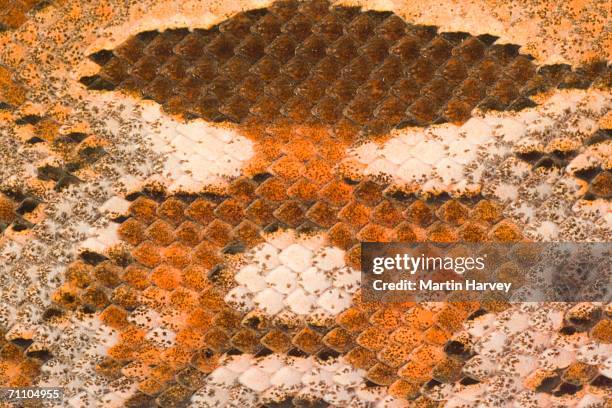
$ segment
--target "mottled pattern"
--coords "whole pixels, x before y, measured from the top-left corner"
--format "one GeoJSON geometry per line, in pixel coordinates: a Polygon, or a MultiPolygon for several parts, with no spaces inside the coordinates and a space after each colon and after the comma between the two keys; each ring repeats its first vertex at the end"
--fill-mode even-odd
{"type": "MultiPolygon", "coordinates": [[[[214,362],[218,355],[233,350],[244,353],[291,352],[325,355],[351,351],[351,344],[364,344],[373,359],[378,346],[369,346],[370,335],[381,334],[378,329],[362,332],[368,325],[366,316],[375,312],[375,306],[359,311],[348,311],[338,319],[339,327],[324,325],[320,327],[305,326],[289,327],[266,323],[257,316],[241,315],[223,305],[223,292],[233,278],[224,274],[224,254],[235,254],[264,241],[264,234],[291,227],[303,233],[326,231],[329,244],[347,251],[347,263],[358,269],[359,241],[429,240],[450,242],[457,240],[478,241],[487,240],[502,241],[520,239],[520,231],[512,223],[501,219],[501,208],[489,201],[478,198],[463,201],[455,200],[426,202],[385,190],[385,186],[372,181],[354,183],[349,180],[321,178],[320,173],[307,177],[286,175],[279,169],[277,175],[259,174],[252,179],[240,178],[231,185],[227,196],[216,195],[173,197],[166,198],[154,193],[131,196],[130,217],[118,220],[120,237],[134,247],[129,254],[120,254],[115,261],[106,260],[105,256],[87,253],[67,270],[66,282],[55,295],[55,301],[64,308],[81,308],[85,311],[102,311],[101,318],[113,327],[128,332],[136,330],[129,322],[143,312],[142,307],[151,307],[171,319],[181,320],[171,310],[184,314],[186,327],[177,329],[177,335],[190,344],[179,343],[165,353],[182,355],[173,358],[176,370],[204,353],[214,362]],[[358,315],[364,323],[346,330],[358,315]],[[196,316],[200,323],[194,327],[196,316]],[[205,329],[212,322],[213,329],[205,329]]],[[[130,335],[111,352],[121,366],[140,359],[153,345],[149,342],[136,342],[130,335]]],[[[378,385],[389,385],[397,375],[388,372],[388,378],[382,378],[379,371],[386,366],[369,361],[356,363],[358,367],[370,369],[369,376],[378,385]]],[[[458,320],[427,331],[431,335],[436,334],[439,349],[468,312],[458,320]]],[[[359,347],[347,355],[349,359],[361,355],[359,347]]],[[[382,318],[371,323],[390,325],[382,318]]],[[[392,358],[393,351],[389,349],[385,360],[392,358]]],[[[402,364],[394,361],[391,368],[402,364]]],[[[305,158],[304,166],[311,167],[305,158]]]]}
{"type": "Polygon", "coordinates": [[[364,304],[357,289],[361,241],[505,242],[519,240],[610,241],[612,175],[610,69],[598,18],[586,24],[575,15],[593,16],[595,5],[482,1],[476,13],[472,0],[440,12],[440,4],[427,4],[434,16],[412,14],[423,4],[377,6],[378,11],[321,1],[283,2],[98,1],[0,2],[0,226],[0,386],[64,386],[65,399],[54,406],[87,407],[282,407],[299,406],[370,407],[607,407],[612,400],[612,311],[609,304],[509,304],[494,298],[484,302],[364,304]],[[523,37],[511,30],[524,22],[546,22],[523,48],[505,40],[523,37]],[[594,45],[587,51],[569,41],[580,31],[594,45]],[[552,41],[561,51],[544,48],[552,41]]]}

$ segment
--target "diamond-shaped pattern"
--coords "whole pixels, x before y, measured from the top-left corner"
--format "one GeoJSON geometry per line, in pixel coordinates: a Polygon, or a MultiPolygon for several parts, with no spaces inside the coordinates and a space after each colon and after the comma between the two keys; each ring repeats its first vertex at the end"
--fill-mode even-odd
{"type": "Polygon", "coordinates": [[[369,133],[383,133],[397,126],[466,121],[475,107],[498,110],[512,109],[519,110],[534,104],[529,97],[541,88],[524,85],[536,82],[546,88],[587,86],[608,70],[605,63],[598,62],[575,72],[557,75],[555,70],[537,68],[529,56],[519,54],[516,46],[497,44],[487,35],[477,37],[464,33],[437,33],[433,28],[409,24],[394,14],[334,7],[325,2],[317,2],[316,13],[296,1],[287,1],[265,9],[241,13],[207,30],[173,30],[144,32],[128,40],[114,51],[102,50],[89,57],[101,66],[100,73],[80,80],[91,89],[123,89],[156,100],[169,112],[198,117],[211,121],[227,121],[246,124],[265,123],[276,120],[298,124],[319,122],[337,124],[346,119],[355,127],[369,133]]]}

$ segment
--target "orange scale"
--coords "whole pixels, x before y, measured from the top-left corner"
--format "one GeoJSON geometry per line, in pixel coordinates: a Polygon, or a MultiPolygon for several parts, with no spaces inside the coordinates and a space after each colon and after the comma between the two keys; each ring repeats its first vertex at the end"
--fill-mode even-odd
{"type": "Polygon", "coordinates": [[[263,240],[260,234],[260,228],[255,224],[248,220],[244,220],[237,226],[236,226],[232,232],[233,239],[240,242],[244,243],[248,247],[253,247],[262,242],[263,240]]]}
{"type": "Polygon", "coordinates": [[[280,178],[270,177],[262,183],[259,186],[255,191],[258,196],[272,201],[281,201],[286,200],[287,196],[287,188],[284,182],[280,178]]]}
{"type": "Polygon", "coordinates": [[[385,306],[374,313],[369,319],[371,324],[388,329],[392,329],[397,327],[401,322],[403,315],[402,311],[398,309],[391,307],[385,306]]]}
{"type": "Polygon", "coordinates": [[[0,350],[0,355],[1,361],[21,361],[23,357],[23,353],[20,347],[12,343],[6,343],[0,350]]]}
{"type": "Polygon", "coordinates": [[[332,179],[333,175],[333,167],[327,160],[317,157],[308,161],[304,175],[306,177],[311,181],[317,185],[321,185],[328,182],[332,179]]]}
{"type": "Polygon", "coordinates": [[[227,330],[234,330],[240,328],[241,316],[239,313],[233,310],[228,307],[225,307],[215,315],[213,319],[213,325],[227,330]]]}
{"type": "Polygon", "coordinates": [[[197,222],[202,225],[206,225],[215,218],[214,214],[215,204],[202,198],[198,198],[185,210],[186,215],[190,217],[197,222]]]}
{"type": "Polygon", "coordinates": [[[381,362],[388,366],[393,367],[398,367],[405,363],[408,359],[410,354],[410,350],[402,345],[394,343],[391,343],[383,349],[377,353],[377,359],[381,362]]]}
{"type": "Polygon", "coordinates": [[[390,336],[391,340],[402,345],[405,348],[411,350],[418,346],[423,341],[424,337],[423,332],[410,326],[403,326],[396,329],[390,336]]]}
{"type": "Polygon", "coordinates": [[[389,394],[397,398],[406,399],[412,399],[419,395],[420,388],[418,385],[402,380],[397,379],[394,383],[389,386],[388,390],[389,394]]]}
{"type": "Polygon", "coordinates": [[[384,348],[387,343],[389,339],[389,331],[381,327],[371,326],[365,330],[357,337],[356,342],[361,346],[369,350],[378,351],[384,348]]]}
{"type": "Polygon", "coordinates": [[[168,362],[162,362],[156,366],[152,369],[149,377],[147,378],[155,380],[161,383],[167,382],[173,378],[175,371],[173,366],[168,362]]]}
{"type": "Polygon", "coordinates": [[[364,302],[362,299],[361,292],[358,290],[353,296],[353,304],[361,310],[361,311],[369,316],[371,315],[384,306],[384,303],[379,301],[370,301],[364,302]]]}
{"type": "Polygon", "coordinates": [[[368,323],[367,315],[361,310],[356,307],[347,309],[343,312],[336,318],[336,322],[343,328],[348,331],[353,333],[358,332],[362,330],[367,327],[368,323]]]}
{"type": "Polygon", "coordinates": [[[201,226],[191,221],[184,221],[174,232],[177,238],[184,244],[190,247],[196,246],[200,241],[199,237],[201,232],[202,228],[201,226]]]}
{"type": "Polygon", "coordinates": [[[136,248],[131,251],[131,253],[135,260],[145,266],[153,268],[159,264],[162,260],[160,253],[160,247],[156,245],[150,241],[145,241],[136,248]]]}
{"type": "Polygon", "coordinates": [[[510,242],[521,241],[523,237],[521,232],[517,225],[507,220],[503,220],[498,223],[494,225],[489,234],[490,239],[496,242],[510,242]]]}
{"type": "Polygon", "coordinates": [[[166,349],[163,353],[163,360],[168,362],[172,365],[173,369],[177,371],[185,367],[190,363],[192,355],[191,350],[180,347],[171,347],[173,348],[166,349]]]}
{"type": "Polygon", "coordinates": [[[230,340],[230,336],[223,330],[215,327],[213,327],[204,333],[204,340],[206,347],[210,348],[214,350],[219,351],[226,349],[230,340]]]}
{"type": "Polygon", "coordinates": [[[576,385],[583,385],[587,383],[593,379],[598,373],[598,367],[595,365],[590,365],[580,362],[576,361],[569,366],[564,372],[562,377],[564,381],[576,385]]]}
{"type": "Polygon", "coordinates": [[[251,177],[258,174],[266,173],[267,169],[270,159],[267,159],[258,147],[255,148],[258,153],[254,158],[250,159],[247,163],[243,165],[243,169],[242,174],[246,176],[251,177]]]}
{"type": "Polygon", "coordinates": [[[448,331],[453,332],[461,328],[463,321],[467,318],[470,313],[464,309],[454,307],[447,303],[440,312],[436,315],[435,320],[436,324],[443,329],[448,331]]]}
{"type": "Polygon", "coordinates": [[[419,306],[412,308],[406,313],[404,317],[404,321],[408,326],[416,328],[420,330],[425,330],[431,326],[434,322],[434,313],[419,306]]]}
{"type": "Polygon", "coordinates": [[[157,204],[154,200],[141,196],[134,201],[130,206],[129,209],[130,214],[143,221],[144,223],[149,224],[154,221],[157,217],[156,210],[157,212],[157,204]]]}
{"type": "Polygon", "coordinates": [[[458,231],[461,242],[486,242],[487,240],[488,225],[483,223],[477,222],[465,222],[458,231]]]}
{"type": "Polygon", "coordinates": [[[135,264],[131,264],[125,268],[122,279],[137,289],[142,290],[146,289],[147,287],[151,285],[151,281],[149,280],[149,276],[150,272],[148,268],[135,264]]]}
{"type": "Polygon", "coordinates": [[[25,387],[30,385],[33,383],[33,379],[27,377],[22,375],[17,375],[19,376],[12,377],[7,385],[13,387],[25,387]]]}
{"type": "Polygon", "coordinates": [[[174,267],[167,264],[162,264],[156,268],[151,272],[150,279],[157,287],[170,291],[171,291],[179,287],[182,281],[181,276],[181,271],[174,267]]]}
{"type": "Polygon", "coordinates": [[[218,219],[216,219],[209,223],[208,225],[204,231],[203,230],[202,236],[214,243],[219,247],[222,247],[229,243],[231,239],[232,226],[218,219]]]}
{"type": "Polygon", "coordinates": [[[318,189],[317,185],[308,180],[304,178],[300,178],[297,182],[287,189],[287,193],[291,198],[304,201],[314,201],[318,193],[318,189]]]}
{"type": "Polygon", "coordinates": [[[205,332],[201,329],[187,327],[177,332],[175,339],[176,347],[183,348],[190,350],[198,349],[206,346],[205,332]]]}
{"type": "Polygon", "coordinates": [[[602,319],[593,327],[590,334],[591,338],[593,338],[603,343],[607,343],[608,344],[612,343],[612,321],[608,319],[602,319]]]}
{"type": "Polygon", "coordinates": [[[451,338],[451,334],[437,326],[434,325],[428,329],[424,332],[425,336],[425,339],[427,342],[439,345],[443,345],[451,338]]]}
{"type": "Polygon", "coordinates": [[[126,309],[127,310],[132,310],[138,307],[140,303],[139,298],[140,294],[138,290],[131,286],[127,284],[123,284],[115,289],[112,296],[112,301],[113,303],[126,309]]]}
{"type": "Polygon", "coordinates": [[[437,380],[444,383],[452,383],[461,379],[462,373],[463,362],[459,360],[447,357],[445,357],[442,361],[435,366],[432,373],[433,377],[437,380]]]}
{"type": "Polygon", "coordinates": [[[11,368],[14,365],[4,361],[0,360],[0,384],[4,384],[8,382],[10,378],[10,374],[11,368]]]}
{"type": "Polygon", "coordinates": [[[93,277],[99,284],[111,289],[117,287],[121,282],[120,276],[122,272],[122,268],[114,264],[110,261],[104,261],[96,266],[93,272],[93,277]]]}
{"type": "Polygon", "coordinates": [[[143,392],[144,394],[153,395],[157,394],[164,390],[165,386],[156,381],[152,379],[144,379],[146,380],[140,382],[137,387],[139,391],[143,392]]]}
{"type": "Polygon", "coordinates": [[[191,364],[200,371],[205,373],[209,373],[218,367],[219,363],[219,355],[208,349],[204,349],[199,351],[194,355],[192,359],[191,364]]]}
{"type": "Polygon", "coordinates": [[[442,348],[438,346],[434,345],[427,344],[423,344],[411,353],[410,360],[417,361],[430,367],[433,367],[444,359],[445,354],[442,348]]]}
{"type": "MultiPolygon", "coordinates": [[[[288,335],[277,329],[272,329],[263,337],[259,341],[262,345],[276,353],[285,353],[292,347],[291,339],[288,335]]],[[[343,330],[339,328],[335,330],[343,330]]],[[[322,340],[325,342],[325,339],[322,340]]]]}
{"type": "Polygon", "coordinates": [[[93,267],[79,260],[74,262],[69,265],[65,274],[67,282],[75,286],[80,288],[84,288],[88,286],[92,282],[91,275],[93,272],[93,267]]]}
{"type": "Polygon", "coordinates": [[[534,391],[538,389],[541,385],[547,382],[551,382],[558,378],[558,374],[552,370],[546,370],[542,368],[538,368],[523,379],[523,386],[528,389],[534,391]]]}
{"type": "Polygon", "coordinates": [[[207,288],[210,284],[207,278],[207,270],[200,266],[194,265],[190,265],[181,271],[182,284],[184,287],[198,291],[201,291],[207,288]]]}
{"type": "Polygon", "coordinates": [[[336,206],[343,205],[347,203],[351,200],[353,191],[353,187],[341,181],[337,180],[334,180],[329,183],[321,190],[320,194],[320,198],[326,200],[331,204],[336,206]]]}
{"type": "Polygon", "coordinates": [[[344,256],[345,261],[347,266],[352,268],[356,270],[361,270],[361,245],[356,244],[347,251],[344,256]]]}
{"type": "Polygon", "coordinates": [[[244,204],[246,204],[253,200],[255,196],[254,192],[256,188],[257,184],[252,180],[248,177],[242,176],[233,181],[228,188],[228,193],[235,199],[239,201],[244,204]]]}
{"type": "Polygon", "coordinates": [[[146,233],[147,238],[151,240],[155,243],[159,245],[168,245],[175,239],[174,232],[174,227],[169,223],[160,219],[158,219],[147,228],[146,233]]]}
{"type": "Polygon", "coordinates": [[[7,224],[13,221],[15,217],[15,211],[17,206],[14,202],[3,195],[0,195],[0,220],[7,224]]]}
{"type": "Polygon", "coordinates": [[[52,301],[64,307],[73,310],[75,309],[77,305],[76,301],[77,297],[77,289],[73,284],[65,283],[55,291],[52,296],[52,301]]]}
{"type": "Polygon", "coordinates": [[[311,141],[306,138],[295,138],[283,146],[284,153],[294,155],[298,160],[305,161],[309,160],[316,152],[316,147],[311,141]]]}
{"type": "Polygon", "coordinates": [[[328,230],[327,242],[331,245],[345,250],[350,248],[350,247],[357,242],[354,238],[352,229],[347,225],[343,223],[338,223],[328,230]]]}
{"type": "Polygon", "coordinates": [[[0,67],[0,87],[2,88],[2,92],[0,95],[0,100],[9,104],[12,105],[18,106],[25,102],[26,98],[26,91],[12,79],[12,73],[7,69],[3,67],[0,67]]]}
{"type": "Polygon", "coordinates": [[[182,312],[187,313],[193,310],[199,306],[197,293],[186,289],[182,287],[180,287],[171,293],[170,300],[172,306],[182,312]]]}
{"type": "Polygon", "coordinates": [[[130,360],[134,359],[137,355],[135,348],[133,345],[128,344],[120,342],[121,343],[116,344],[108,349],[107,354],[110,357],[120,360],[130,360]]]}
{"type": "Polygon", "coordinates": [[[456,242],[458,239],[458,234],[456,230],[451,226],[447,224],[441,222],[437,222],[427,229],[426,235],[428,240],[434,242],[447,242],[445,243],[456,242]]]}
{"type": "Polygon", "coordinates": [[[256,149],[257,155],[268,164],[272,161],[277,158],[282,154],[282,150],[284,142],[281,140],[277,140],[272,137],[266,137],[262,142],[256,145],[256,149]]]}
{"type": "Polygon", "coordinates": [[[391,228],[393,228],[398,225],[403,221],[404,217],[401,210],[388,200],[384,200],[373,209],[371,216],[372,221],[384,226],[391,228]]]}
{"type": "Polygon", "coordinates": [[[358,232],[357,237],[360,241],[373,242],[393,242],[395,234],[393,230],[377,224],[369,223],[363,228],[358,232]]]}
{"type": "Polygon", "coordinates": [[[240,200],[233,198],[228,198],[221,203],[217,206],[214,212],[215,216],[223,221],[233,225],[237,225],[244,216],[244,206],[240,200]]]}
{"type": "Polygon", "coordinates": [[[192,265],[197,265],[204,268],[209,269],[222,262],[222,258],[218,254],[220,246],[212,243],[208,241],[203,241],[196,247],[192,253],[192,265]]]}
{"type": "Polygon", "coordinates": [[[30,380],[34,380],[40,373],[40,364],[36,361],[30,358],[26,358],[19,364],[18,369],[21,375],[26,378],[30,380]]]}
{"type": "Polygon", "coordinates": [[[456,200],[450,200],[445,203],[438,209],[437,214],[439,218],[447,223],[458,225],[462,224],[468,219],[469,209],[458,201],[456,200]]]}
{"type": "Polygon", "coordinates": [[[135,359],[144,362],[142,363],[153,365],[162,363],[163,361],[162,349],[156,347],[149,342],[145,341],[141,345],[138,350],[133,351],[133,359],[135,359]]]}
{"type": "Polygon", "coordinates": [[[403,222],[396,226],[394,230],[398,242],[416,242],[423,241],[421,237],[425,234],[422,229],[414,225],[407,222],[403,222]]]}
{"type": "Polygon", "coordinates": [[[291,180],[295,179],[304,174],[305,170],[305,166],[295,157],[286,155],[275,161],[269,168],[278,176],[286,180],[291,180]]]}
{"type": "Polygon", "coordinates": [[[429,225],[435,218],[433,211],[426,203],[420,200],[417,200],[408,207],[404,213],[408,221],[418,226],[424,227],[429,225]]]}
{"type": "Polygon", "coordinates": [[[346,146],[335,139],[332,143],[328,143],[319,145],[318,150],[319,155],[321,155],[326,162],[330,163],[334,163],[340,161],[346,154],[346,146]]]}
{"type": "Polygon", "coordinates": [[[157,212],[158,215],[177,225],[182,221],[184,217],[185,205],[182,201],[175,197],[171,197],[166,200],[158,207],[157,212]]]}
{"type": "Polygon", "coordinates": [[[352,226],[356,227],[360,227],[368,223],[371,209],[363,204],[354,201],[344,206],[338,214],[339,218],[352,226]]]}
{"type": "Polygon", "coordinates": [[[199,298],[200,304],[205,310],[216,311],[221,310],[225,306],[225,302],[222,295],[215,288],[211,287],[201,293],[199,298]]]}
{"type": "Polygon", "coordinates": [[[142,293],[143,297],[143,303],[147,306],[159,311],[163,310],[169,304],[170,292],[167,291],[156,286],[150,286],[142,293]]]}
{"type": "Polygon", "coordinates": [[[392,384],[396,378],[396,374],[393,368],[380,363],[376,363],[368,372],[366,378],[371,381],[379,385],[383,385],[384,386],[392,384]]]}
{"type": "Polygon", "coordinates": [[[427,381],[431,379],[430,374],[432,370],[432,367],[425,363],[421,361],[415,360],[411,360],[406,364],[398,371],[398,375],[408,382],[416,384],[422,384],[427,381]]]}
{"type": "Polygon", "coordinates": [[[174,242],[170,246],[161,249],[161,254],[164,261],[178,268],[183,268],[190,264],[191,260],[191,253],[192,249],[188,246],[178,242],[174,242]]]}
{"type": "Polygon", "coordinates": [[[501,206],[493,201],[489,200],[481,200],[474,206],[470,214],[471,218],[477,221],[482,221],[488,223],[492,223],[497,221],[502,215],[502,210],[501,206]]]}
{"type": "Polygon", "coordinates": [[[53,142],[58,139],[59,133],[59,129],[60,125],[53,120],[49,119],[44,119],[35,125],[35,134],[42,139],[46,140],[49,142],[53,142]]]}
{"type": "Polygon", "coordinates": [[[126,326],[123,331],[119,332],[119,340],[117,344],[123,347],[131,350],[135,350],[139,348],[144,342],[144,338],[146,334],[146,331],[135,326],[126,326]]]}
{"type": "Polygon", "coordinates": [[[100,315],[100,320],[105,324],[110,327],[120,330],[128,325],[127,318],[128,314],[123,308],[113,305],[109,305],[100,315]]]}

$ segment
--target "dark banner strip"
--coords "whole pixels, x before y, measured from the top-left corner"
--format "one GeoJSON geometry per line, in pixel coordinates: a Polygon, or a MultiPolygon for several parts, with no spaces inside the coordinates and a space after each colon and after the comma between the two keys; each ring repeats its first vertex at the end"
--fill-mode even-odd
{"type": "Polygon", "coordinates": [[[490,244],[459,243],[451,244],[417,243],[363,243],[361,249],[362,283],[362,294],[364,301],[404,302],[409,301],[496,301],[519,302],[609,302],[611,298],[612,243],[516,243],[490,244]]]}

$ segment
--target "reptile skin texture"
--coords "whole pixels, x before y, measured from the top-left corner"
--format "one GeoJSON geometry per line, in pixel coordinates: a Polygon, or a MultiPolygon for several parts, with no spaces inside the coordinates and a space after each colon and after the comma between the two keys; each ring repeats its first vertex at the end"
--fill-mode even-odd
{"type": "Polygon", "coordinates": [[[537,92],[553,88],[587,88],[596,80],[610,82],[610,72],[605,61],[595,62],[574,71],[565,65],[545,66],[537,70],[529,55],[521,55],[516,45],[495,43],[496,37],[485,35],[475,37],[461,32],[440,33],[435,27],[409,24],[390,12],[362,12],[357,8],[331,7],[327,1],[315,1],[301,5],[297,2],[276,3],[269,8],[242,13],[207,30],[168,29],[162,33],[154,31],[140,33],[113,50],[102,50],[89,57],[102,67],[98,74],[80,79],[90,89],[101,90],[121,89],[158,102],[169,112],[216,122],[226,121],[250,125],[271,122],[328,124],[332,126],[349,124],[366,133],[386,133],[394,127],[421,126],[438,123],[467,121],[474,107],[498,110],[519,110],[536,104],[528,98],[537,92]]]}
{"type": "MultiPolygon", "coordinates": [[[[612,306],[605,302],[512,304],[501,300],[414,303],[363,302],[360,295],[361,242],[448,242],[609,241],[612,237],[612,79],[607,44],[592,58],[548,58],[512,42],[511,28],[449,25],[390,6],[394,11],[316,0],[229,4],[144,2],[0,1],[0,102],[0,270],[3,304],[0,310],[0,387],[63,387],[63,400],[19,402],[13,406],[110,407],[608,407],[612,402],[612,306]]],[[[544,20],[554,26],[556,16],[545,15],[544,20]]]]}

